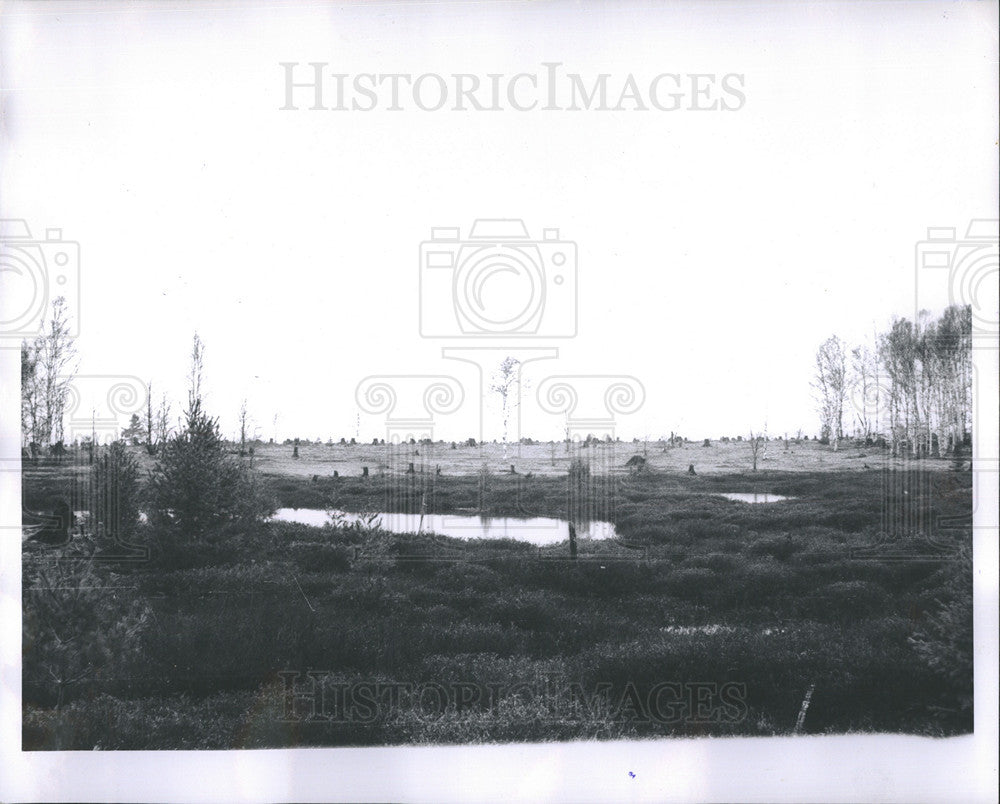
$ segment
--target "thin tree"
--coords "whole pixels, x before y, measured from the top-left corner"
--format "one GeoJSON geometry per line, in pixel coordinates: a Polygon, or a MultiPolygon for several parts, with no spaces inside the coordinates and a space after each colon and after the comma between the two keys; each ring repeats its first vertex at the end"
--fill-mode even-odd
{"type": "Polygon", "coordinates": [[[202,403],[202,387],[204,368],[204,344],[197,333],[194,334],[191,355],[191,366],[188,378],[189,384],[189,412],[202,403]]]}
{"type": "Polygon", "coordinates": [[[37,459],[41,428],[42,414],[42,395],[39,381],[40,345],[36,340],[30,343],[24,341],[21,348],[21,406],[22,446],[29,448],[33,459],[37,459]]]}
{"type": "Polygon", "coordinates": [[[752,471],[756,473],[758,466],[758,460],[764,446],[766,440],[764,434],[760,432],[755,433],[751,428],[749,435],[748,444],[750,449],[752,460],[752,471]]]}
{"type": "Polygon", "coordinates": [[[22,386],[21,391],[23,437],[34,458],[42,447],[56,444],[61,446],[64,436],[64,415],[71,381],[76,369],[74,363],[76,355],[74,342],[71,335],[66,301],[62,296],[53,300],[51,317],[44,332],[31,342],[22,346],[21,357],[22,386]]]}
{"type": "Polygon", "coordinates": [[[814,381],[814,387],[818,395],[822,430],[822,437],[832,441],[835,452],[839,447],[839,441],[843,436],[843,410],[847,390],[846,381],[846,357],[844,343],[836,336],[832,336],[821,345],[816,356],[816,373],[814,381]]]}
{"type": "Polygon", "coordinates": [[[241,457],[246,455],[247,420],[247,401],[245,397],[242,402],[239,416],[240,426],[240,448],[239,453],[241,457]]]}
{"type": "Polygon", "coordinates": [[[60,443],[63,439],[63,419],[71,381],[76,369],[72,367],[75,357],[75,347],[70,331],[67,304],[64,297],[57,297],[52,303],[52,314],[47,333],[41,340],[41,364],[44,380],[43,387],[45,415],[43,424],[45,440],[49,443],[60,443]]]}
{"type": "Polygon", "coordinates": [[[145,444],[148,455],[155,455],[154,436],[154,421],[152,397],[152,382],[148,381],[146,390],[147,392],[145,444]]]}
{"type": "Polygon", "coordinates": [[[908,319],[895,319],[889,331],[881,337],[883,364],[889,383],[889,401],[890,431],[893,455],[897,452],[899,441],[904,440],[909,442],[911,451],[915,448],[915,432],[917,425],[917,379],[918,373],[917,338],[914,326],[908,319]]]}
{"type": "Polygon", "coordinates": [[[971,347],[972,327],[971,306],[950,306],[941,317],[938,323],[938,335],[936,346],[940,368],[941,389],[940,410],[941,436],[949,452],[962,451],[971,422],[972,406],[971,387],[971,347]]]}
{"type": "Polygon", "coordinates": [[[165,392],[161,396],[161,400],[157,410],[154,427],[155,438],[154,443],[154,448],[158,449],[168,440],[171,434],[170,415],[171,417],[171,405],[165,392]]]}
{"type": "Polygon", "coordinates": [[[508,456],[508,431],[509,419],[512,409],[519,404],[520,393],[522,389],[520,381],[520,361],[515,358],[508,356],[501,362],[490,386],[490,390],[500,396],[503,427],[503,456],[505,461],[508,456]]]}
{"type": "Polygon", "coordinates": [[[879,389],[877,384],[875,360],[873,353],[868,346],[859,346],[851,349],[851,370],[853,386],[855,390],[856,412],[855,433],[867,441],[878,426],[877,422],[878,400],[879,389]],[[875,406],[874,417],[869,407],[869,402],[874,394],[875,406]]]}

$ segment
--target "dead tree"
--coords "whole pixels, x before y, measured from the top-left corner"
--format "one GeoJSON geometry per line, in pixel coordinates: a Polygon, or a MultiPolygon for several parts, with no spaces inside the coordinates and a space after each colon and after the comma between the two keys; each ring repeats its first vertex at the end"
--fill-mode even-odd
{"type": "Polygon", "coordinates": [[[759,456],[765,444],[765,436],[760,433],[755,434],[751,429],[749,437],[748,444],[750,448],[752,459],[752,471],[756,473],[757,469],[759,456]]]}

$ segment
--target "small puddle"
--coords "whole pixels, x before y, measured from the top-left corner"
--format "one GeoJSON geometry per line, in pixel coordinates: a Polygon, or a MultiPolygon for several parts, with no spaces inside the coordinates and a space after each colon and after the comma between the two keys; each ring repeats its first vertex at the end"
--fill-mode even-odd
{"type": "MultiPolygon", "coordinates": [[[[686,635],[699,634],[711,636],[721,634],[730,634],[735,633],[739,630],[748,630],[743,628],[739,629],[735,627],[719,624],[708,624],[710,625],[692,626],[671,625],[660,628],[661,633],[673,635],[686,635]]],[[[772,627],[766,627],[755,632],[763,636],[769,636],[782,634],[786,632],[786,628],[772,627]]]]}
{"type": "Polygon", "coordinates": [[[763,492],[763,493],[754,492],[752,493],[720,493],[717,495],[733,501],[755,504],[773,503],[782,501],[795,499],[794,497],[786,496],[763,492]]]}
{"type": "Polygon", "coordinates": [[[693,626],[686,626],[674,625],[662,627],[661,632],[674,635],[687,635],[694,634],[713,635],[721,633],[733,633],[736,629],[731,626],[726,626],[719,624],[709,624],[711,625],[693,626]]]}

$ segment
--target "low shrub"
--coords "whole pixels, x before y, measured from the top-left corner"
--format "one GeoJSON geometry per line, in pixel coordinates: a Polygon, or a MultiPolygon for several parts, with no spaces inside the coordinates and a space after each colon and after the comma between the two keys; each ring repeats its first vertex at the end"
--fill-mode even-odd
{"type": "Polygon", "coordinates": [[[790,533],[777,536],[760,538],[749,544],[746,551],[750,554],[759,556],[763,555],[770,556],[781,561],[788,561],[798,549],[798,545],[790,533]]]}
{"type": "Polygon", "coordinates": [[[337,544],[309,544],[293,543],[286,547],[287,554],[297,568],[305,572],[319,573],[324,572],[342,573],[351,570],[353,552],[349,547],[337,544]]]}
{"type": "Polygon", "coordinates": [[[704,567],[683,567],[675,570],[669,575],[666,581],[666,586],[671,593],[682,599],[704,600],[711,596],[720,582],[719,576],[711,569],[704,567]]]}
{"type": "Polygon", "coordinates": [[[876,584],[860,580],[834,582],[813,592],[806,597],[803,607],[807,615],[819,620],[846,621],[884,614],[891,606],[891,599],[885,590],[876,584]]]}

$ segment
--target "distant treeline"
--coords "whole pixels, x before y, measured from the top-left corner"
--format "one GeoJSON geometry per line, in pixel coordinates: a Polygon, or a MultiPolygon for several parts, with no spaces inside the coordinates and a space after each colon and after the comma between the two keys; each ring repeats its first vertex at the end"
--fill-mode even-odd
{"type": "Polygon", "coordinates": [[[852,347],[834,335],[818,348],[814,383],[820,415],[821,438],[837,444],[851,426],[854,435],[869,441],[884,442],[893,452],[917,455],[961,454],[971,443],[972,413],[972,312],[970,306],[950,306],[937,319],[923,311],[915,322],[904,318],[894,319],[887,332],[875,332],[871,343],[852,347]]]}

